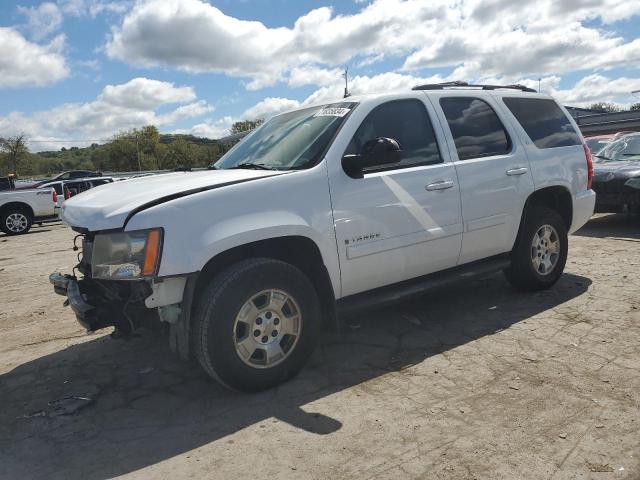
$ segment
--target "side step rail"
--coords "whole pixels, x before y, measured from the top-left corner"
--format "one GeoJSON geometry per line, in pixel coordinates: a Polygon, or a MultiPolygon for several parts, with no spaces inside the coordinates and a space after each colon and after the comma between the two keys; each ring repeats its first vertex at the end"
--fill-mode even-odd
{"type": "Polygon", "coordinates": [[[473,262],[446,270],[361,293],[342,298],[337,301],[337,309],[340,314],[351,313],[355,311],[388,305],[403,300],[414,297],[418,297],[429,290],[442,287],[453,283],[483,275],[491,274],[503,270],[511,264],[508,253],[473,262]]]}

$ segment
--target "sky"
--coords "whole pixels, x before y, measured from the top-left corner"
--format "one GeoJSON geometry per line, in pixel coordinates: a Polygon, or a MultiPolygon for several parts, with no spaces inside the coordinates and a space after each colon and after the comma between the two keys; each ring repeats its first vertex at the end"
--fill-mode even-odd
{"type": "Polygon", "coordinates": [[[287,0],[1,0],[0,5],[0,137],[26,132],[33,152],[105,142],[121,131],[154,123],[162,133],[187,133],[216,139],[227,134],[233,121],[264,118],[301,106],[339,100],[344,90],[342,71],[348,66],[350,90],[356,94],[408,89],[417,84],[457,80],[494,84],[521,83],[554,95],[566,105],[585,106],[598,101],[613,102],[625,107],[640,101],[631,91],[640,89],[640,1],[628,0],[454,0],[339,0],[327,1],[287,0]]]}

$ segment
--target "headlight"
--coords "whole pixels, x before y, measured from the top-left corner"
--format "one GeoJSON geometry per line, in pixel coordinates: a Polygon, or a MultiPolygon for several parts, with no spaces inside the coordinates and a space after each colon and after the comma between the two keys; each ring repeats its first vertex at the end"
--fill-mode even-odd
{"type": "Polygon", "coordinates": [[[99,279],[130,280],[153,276],[157,273],[159,264],[162,244],[162,229],[152,229],[135,231],[99,234],[95,236],[92,252],[91,266],[92,270],[92,276],[99,279]]]}
{"type": "Polygon", "coordinates": [[[625,185],[633,188],[640,189],[640,177],[634,177],[636,178],[631,178],[626,181],[625,184],[625,185]]]}

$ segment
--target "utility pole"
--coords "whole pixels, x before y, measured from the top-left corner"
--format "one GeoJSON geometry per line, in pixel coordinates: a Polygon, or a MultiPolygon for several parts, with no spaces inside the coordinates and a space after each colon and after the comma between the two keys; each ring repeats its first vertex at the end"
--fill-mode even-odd
{"type": "Polygon", "coordinates": [[[344,95],[343,98],[346,98],[350,96],[351,95],[348,90],[348,67],[345,67],[345,68],[344,72],[342,76],[344,77],[345,81],[344,95]]]}
{"type": "Polygon", "coordinates": [[[539,77],[538,80],[538,92],[541,93],[541,77],[539,77]]]}
{"type": "Polygon", "coordinates": [[[139,138],[139,133],[136,133],[136,144],[137,158],[138,166],[139,170],[137,171],[141,172],[141,161],[140,157],[139,138]]]}

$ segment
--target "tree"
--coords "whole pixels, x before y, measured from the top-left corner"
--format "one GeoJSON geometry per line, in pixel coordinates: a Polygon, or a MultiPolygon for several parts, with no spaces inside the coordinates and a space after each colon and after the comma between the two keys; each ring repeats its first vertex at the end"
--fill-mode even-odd
{"type": "Polygon", "coordinates": [[[28,155],[27,138],[26,134],[22,133],[11,137],[0,138],[0,150],[6,154],[6,160],[8,164],[9,172],[12,173],[17,174],[19,164],[28,155]]]}
{"type": "Polygon", "coordinates": [[[239,121],[234,123],[231,128],[231,133],[234,134],[252,130],[256,128],[261,125],[265,121],[262,119],[258,119],[254,120],[249,120],[239,121]]]}
{"type": "Polygon", "coordinates": [[[630,106],[630,110],[633,111],[639,111],[640,109],[640,102],[633,104],[630,106]]]}
{"type": "Polygon", "coordinates": [[[588,109],[598,112],[605,113],[609,113],[618,112],[622,110],[619,106],[612,103],[604,102],[598,102],[589,106],[588,109]]]}

